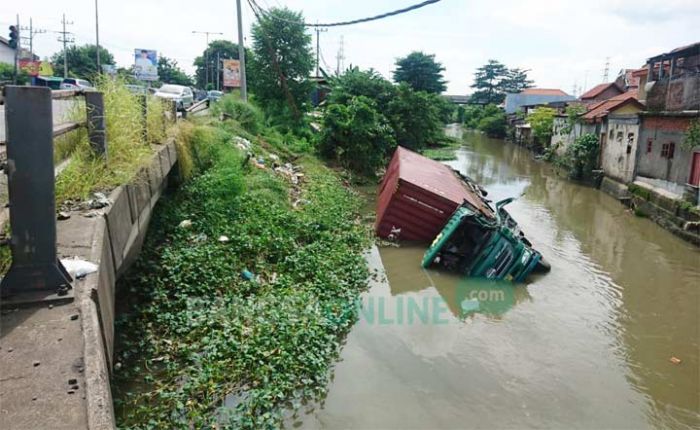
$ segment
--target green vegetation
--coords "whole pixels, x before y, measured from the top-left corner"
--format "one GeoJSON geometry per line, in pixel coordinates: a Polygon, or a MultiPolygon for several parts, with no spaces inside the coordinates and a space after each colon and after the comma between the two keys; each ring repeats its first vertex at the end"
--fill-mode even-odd
{"type": "Polygon", "coordinates": [[[446,82],[443,77],[442,73],[446,70],[441,64],[435,61],[435,55],[428,55],[422,52],[415,51],[405,57],[401,58],[396,61],[396,69],[393,73],[393,78],[396,83],[406,83],[415,91],[421,91],[438,94],[446,90],[446,82]]]}
{"type": "Polygon", "coordinates": [[[592,178],[592,171],[597,167],[599,144],[598,139],[595,134],[589,133],[581,136],[575,140],[573,144],[568,147],[565,154],[558,162],[569,170],[569,175],[572,179],[583,180],[592,178]]]}
{"type": "Polygon", "coordinates": [[[179,66],[176,60],[163,56],[158,57],[158,77],[161,82],[187,86],[192,86],[192,80],[179,66]]]}
{"type": "Polygon", "coordinates": [[[227,94],[211,106],[211,114],[216,117],[224,116],[227,119],[232,119],[238,122],[243,129],[252,134],[258,134],[262,132],[264,121],[263,113],[255,106],[249,103],[245,103],[236,96],[231,94],[227,94]]]}
{"type": "Polygon", "coordinates": [[[323,118],[323,131],[319,143],[319,151],[324,157],[338,161],[341,165],[365,176],[373,176],[377,170],[384,165],[385,157],[395,146],[392,130],[385,117],[377,111],[376,103],[364,96],[359,96],[351,99],[347,105],[341,104],[332,104],[327,108],[323,118]]]}
{"type": "MultiPolygon", "coordinates": [[[[146,165],[153,152],[148,143],[162,143],[165,137],[164,106],[158,99],[150,98],[148,102],[147,132],[148,142],[144,142],[143,129],[143,119],[141,107],[136,97],[126,89],[121,81],[104,78],[97,82],[98,88],[104,95],[108,155],[107,160],[95,156],[90,146],[85,132],[74,132],[57,142],[56,159],[71,157],[70,163],[56,179],[56,200],[60,203],[68,199],[84,199],[93,191],[107,191],[130,180],[140,168],[146,165]]],[[[82,109],[75,112],[76,116],[84,118],[85,113],[82,109]]]]}
{"type": "Polygon", "coordinates": [[[454,114],[454,107],[441,96],[422,91],[414,91],[406,82],[395,86],[372,69],[364,71],[357,68],[351,68],[341,75],[330,79],[332,90],[326,104],[325,115],[331,117],[323,124],[331,128],[320,135],[319,145],[322,155],[339,161],[345,166],[360,174],[372,176],[378,166],[382,166],[395,145],[400,145],[419,152],[426,148],[440,146],[448,141],[443,130],[444,123],[452,121],[454,114]],[[361,148],[372,148],[376,153],[360,156],[352,151],[361,148]],[[370,140],[360,145],[359,138],[370,140]],[[353,124],[354,120],[359,120],[361,125],[353,124]]]}
{"type": "Polygon", "coordinates": [[[474,76],[474,83],[470,86],[476,90],[471,97],[471,103],[488,104],[499,104],[503,102],[507,93],[517,93],[532,86],[533,81],[528,79],[526,71],[518,68],[513,69],[509,69],[501,63],[495,60],[489,60],[487,64],[478,68],[474,76]]]}
{"type": "MultiPolygon", "coordinates": [[[[14,73],[14,65],[5,63],[0,63],[0,84],[11,83],[13,79],[14,73]]],[[[24,85],[28,83],[30,78],[26,71],[19,71],[18,75],[17,84],[20,85],[24,85]]]]}
{"type": "Polygon", "coordinates": [[[527,116],[527,120],[531,126],[532,133],[534,138],[536,147],[540,148],[548,146],[552,136],[553,121],[556,114],[556,110],[551,108],[540,106],[527,116]]]}
{"type": "Polygon", "coordinates": [[[305,30],[303,15],[285,8],[272,8],[253,24],[251,30],[253,40],[252,47],[253,54],[248,62],[249,76],[255,77],[248,83],[258,105],[262,107],[267,115],[274,118],[274,122],[296,128],[302,124],[302,114],[310,108],[310,94],[313,84],[308,80],[314,65],[314,58],[311,49],[311,37],[305,30]]]}
{"type": "MultiPolygon", "coordinates": [[[[238,44],[232,42],[227,40],[215,40],[210,42],[208,46],[201,55],[195,58],[194,65],[196,67],[195,76],[196,84],[198,88],[205,88],[207,82],[211,83],[216,82],[217,58],[221,60],[228,59],[239,59],[238,44]],[[209,76],[206,75],[207,65],[208,63],[209,76]]],[[[250,59],[251,55],[248,49],[245,51],[246,59],[250,59]]],[[[246,76],[249,82],[255,79],[255,76],[246,76]]],[[[223,78],[220,76],[221,82],[223,82],[223,78]]],[[[222,68],[219,72],[223,73],[222,68]]]]}
{"type": "MultiPolygon", "coordinates": [[[[492,137],[503,138],[506,134],[506,117],[504,111],[493,104],[484,106],[472,105],[463,108],[462,115],[465,126],[472,129],[477,129],[492,137]]],[[[460,114],[458,110],[458,119],[460,114]]]]}
{"type": "MultiPolygon", "coordinates": [[[[79,46],[68,46],[66,57],[68,60],[68,76],[90,80],[94,80],[97,74],[96,61],[97,49],[96,45],[90,44],[79,46]]],[[[64,51],[60,50],[51,57],[51,62],[55,70],[63,70],[64,58],[64,51]]],[[[106,49],[100,46],[100,58],[101,64],[114,64],[114,56],[106,49]]]]}
{"type": "MultiPolygon", "coordinates": [[[[157,212],[137,267],[120,283],[130,307],[117,320],[118,343],[115,355],[114,395],[119,428],[279,428],[283,410],[300,408],[303,403],[323,396],[343,339],[357,318],[356,302],[367,283],[368,273],[361,253],[368,243],[368,233],[358,220],[359,198],[332,172],[307,155],[296,160],[304,175],[297,186],[287,174],[253,166],[232,143],[232,134],[224,129],[236,127],[234,122],[216,127],[187,125],[177,150],[187,153],[193,179],[163,202],[157,212]],[[190,228],[177,227],[184,219],[193,222],[190,228]]],[[[269,162],[267,136],[255,137],[250,151],[269,162]]]]}
{"type": "Polygon", "coordinates": [[[691,121],[690,125],[683,140],[681,144],[681,148],[688,151],[692,150],[695,146],[700,146],[700,119],[696,119],[691,121]]]}

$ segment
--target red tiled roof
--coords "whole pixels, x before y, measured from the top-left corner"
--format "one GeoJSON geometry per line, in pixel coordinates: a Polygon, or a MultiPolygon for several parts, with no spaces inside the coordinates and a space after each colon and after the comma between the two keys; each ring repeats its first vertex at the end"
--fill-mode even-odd
{"type": "Polygon", "coordinates": [[[521,92],[521,94],[538,95],[564,96],[569,95],[563,91],[559,89],[532,88],[527,88],[521,92]]]}
{"type": "Polygon", "coordinates": [[[611,83],[605,83],[597,85],[580,96],[580,99],[589,99],[594,98],[609,88],[609,87],[614,86],[619,89],[619,87],[613,82],[611,83]]]}
{"type": "Polygon", "coordinates": [[[588,107],[588,111],[583,115],[583,119],[587,121],[595,121],[604,117],[609,113],[629,103],[636,103],[641,109],[643,106],[636,98],[638,93],[636,89],[627,92],[603,101],[598,102],[593,104],[588,107]]]}

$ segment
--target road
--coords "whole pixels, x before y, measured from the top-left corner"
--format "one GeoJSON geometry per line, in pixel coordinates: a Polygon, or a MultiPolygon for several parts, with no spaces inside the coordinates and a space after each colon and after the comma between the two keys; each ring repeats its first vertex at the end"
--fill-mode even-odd
{"type": "MultiPolygon", "coordinates": [[[[73,112],[80,108],[85,103],[79,100],[53,100],[53,122],[55,126],[70,121],[73,112]]],[[[5,105],[0,105],[0,142],[5,142],[6,138],[5,109],[5,105]]]]}

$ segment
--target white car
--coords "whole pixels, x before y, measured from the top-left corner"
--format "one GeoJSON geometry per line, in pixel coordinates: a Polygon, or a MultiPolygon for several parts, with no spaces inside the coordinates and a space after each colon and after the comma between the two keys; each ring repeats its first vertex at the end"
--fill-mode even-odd
{"type": "Polygon", "coordinates": [[[176,101],[177,110],[184,110],[191,106],[194,102],[194,96],[191,89],[185,86],[170,84],[165,84],[156,91],[155,96],[168,100],[176,101]]]}
{"type": "Polygon", "coordinates": [[[61,89],[65,89],[76,90],[80,89],[87,90],[91,90],[95,89],[91,82],[82,79],[70,78],[65,78],[61,85],[61,89]]]}

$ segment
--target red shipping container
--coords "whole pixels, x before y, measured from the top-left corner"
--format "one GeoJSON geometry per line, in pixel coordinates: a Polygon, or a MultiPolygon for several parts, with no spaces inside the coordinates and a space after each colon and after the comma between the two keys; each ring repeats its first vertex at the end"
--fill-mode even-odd
{"type": "Polygon", "coordinates": [[[493,217],[493,212],[473,190],[447,165],[430,159],[402,147],[398,147],[390,162],[378,192],[378,202],[375,229],[378,236],[385,238],[389,236],[394,229],[400,229],[399,240],[428,242],[433,240],[442,229],[452,214],[465,201],[488,217],[493,217]]]}

